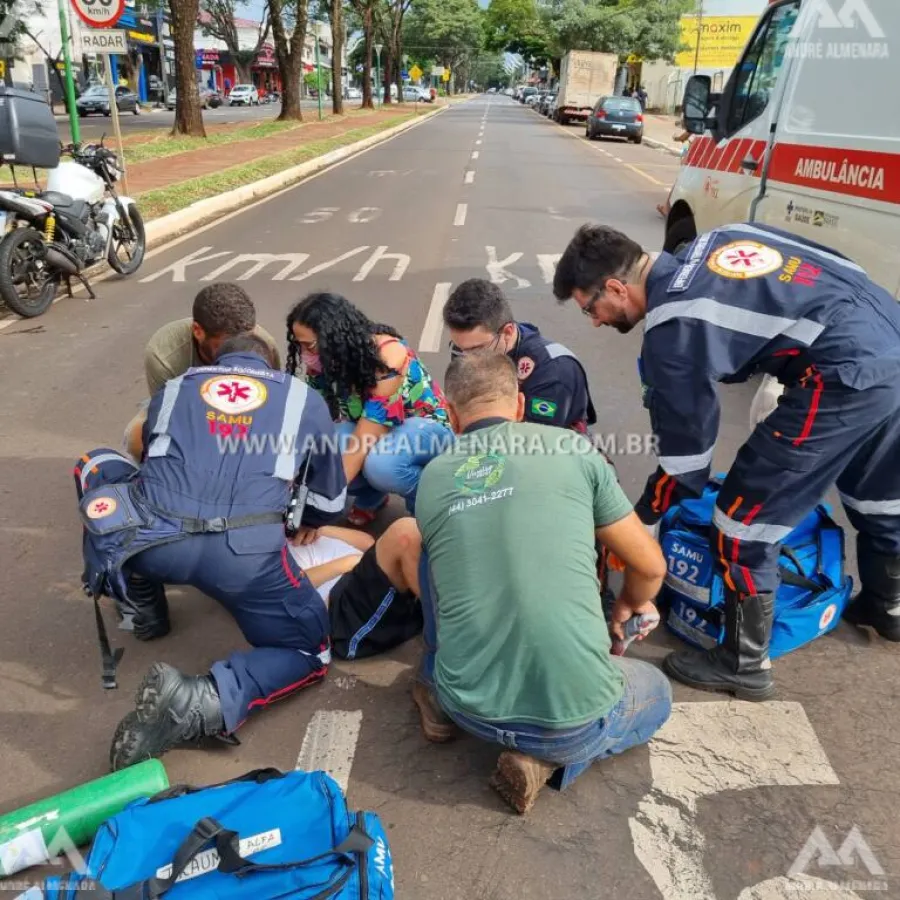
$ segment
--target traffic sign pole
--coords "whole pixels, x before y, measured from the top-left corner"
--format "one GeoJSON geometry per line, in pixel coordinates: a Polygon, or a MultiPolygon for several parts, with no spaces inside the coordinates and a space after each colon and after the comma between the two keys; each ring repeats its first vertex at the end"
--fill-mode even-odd
{"type": "Polygon", "coordinates": [[[61,39],[64,57],[65,73],[65,87],[67,106],[70,122],[71,139],[74,146],[80,144],[80,128],[77,111],[70,49],[68,25],[65,7],[65,0],[58,0],[58,11],[59,15],[61,39]]]}

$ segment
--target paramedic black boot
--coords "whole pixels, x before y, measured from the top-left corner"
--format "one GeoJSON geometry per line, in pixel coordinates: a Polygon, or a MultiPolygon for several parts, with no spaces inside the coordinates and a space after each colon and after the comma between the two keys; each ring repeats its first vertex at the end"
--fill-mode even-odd
{"type": "Polygon", "coordinates": [[[170,632],[169,611],[164,585],[147,579],[133,572],[128,575],[126,582],[128,595],[127,599],[116,598],[116,606],[121,619],[118,627],[122,630],[132,632],[138,640],[147,641],[166,636],[170,632]]]}
{"type": "Polygon", "coordinates": [[[146,759],[158,757],[178,745],[198,742],[204,738],[218,738],[227,740],[219,695],[213,679],[209,676],[185,676],[177,669],[164,663],[155,663],[148,671],[137,691],[136,709],[120,722],[115,734],[110,751],[110,762],[113,772],[146,759]]]}
{"type": "Polygon", "coordinates": [[[858,554],[858,566],[862,589],[845,611],[843,617],[854,625],[871,627],[883,638],[892,642],[900,642],[900,556],[884,556],[861,550],[858,554]]]}
{"type": "Polygon", "coordinates": [[[746,597],[741,603],[734,595],[726,592],[726,631],[724,643],[709,651],[688,650],[672,653],[663,660],[663,671],[676,681],[701,690],[730,693],[742,700],[763,701],[773,698],[775,690],[768,653],[773,614],[773,594],[769,593],[746,597]]]}

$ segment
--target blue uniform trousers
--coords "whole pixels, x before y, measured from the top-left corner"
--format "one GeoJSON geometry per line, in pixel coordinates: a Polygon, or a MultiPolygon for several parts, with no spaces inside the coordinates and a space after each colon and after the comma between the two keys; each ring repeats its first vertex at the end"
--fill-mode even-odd
{"type": "MultiPolygon", "coordinates": [[[[252,650],[233,652],[227,659],[215,663],[210,670],[219,692],[226,729],[231,734],[244,722],[249,713],[323,679],[330,659],[328,609],[294,561],[285,543],[278,551],[236,554],[229,546],[227,533],[190,535],[178,541],[145,549],[128,560],[124,568],[157,583],[193,586],[215,599],[233,615],[252,650]]],[[[106,484],[131,480],[138,472],[132,463],[114,450],[94,450],[76,475],[80,498],[83,492],[106,484]]]]}
{"type": "Polygon", "coordinates": [[[857,531],[858,555],[900,556],[900,383],[892,381],[863,390],[853,390],[835,382],[826,383],[812,366],[798,384],[786,390],[776,410],[758,426],[739,452],[719,495],[711,538],[729,590],[751,595],[777,589],[779,544],[836,483],[849,520],[857,531]]]}

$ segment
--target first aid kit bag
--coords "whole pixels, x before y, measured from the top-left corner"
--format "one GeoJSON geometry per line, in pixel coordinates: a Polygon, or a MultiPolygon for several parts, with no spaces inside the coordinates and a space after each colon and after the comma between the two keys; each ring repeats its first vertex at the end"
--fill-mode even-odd
{"type": "Polygon", "coordinates": [[[94,839],[83,871],[45,880],[42,895],[47,900],[74,900],[88,888],[97,900],[270,900],[394,900],[392,861],[386,833],[375,813],[349,811],[341,787],[323,771],[282,773],[276,769],[261,769],[225,783],[203,788],[179,786],[133,803],[103,824],[94,839]]]}
{"type": "MultiPolygon", "coordinates": [[[[781,546],[779,564],[780,583],[776,595],[769,657],[775,658],[802,647],[836,627],[853,591],[853,581],[844,571],[844,531],[831,519],[827,505],[819,505],[793,529],[781,546]]],[[[668,629],[695,647],[709,649],[723,642],[725,634],[725,587],[721,576],[714,565],[714,551],[710,544],[712,521],[720,484],[711,481],[702,497],[683,501],[672,507],[660,521],[659,540],[668,566],[661,599],[669,609],[666,621],[668,629]]]]}

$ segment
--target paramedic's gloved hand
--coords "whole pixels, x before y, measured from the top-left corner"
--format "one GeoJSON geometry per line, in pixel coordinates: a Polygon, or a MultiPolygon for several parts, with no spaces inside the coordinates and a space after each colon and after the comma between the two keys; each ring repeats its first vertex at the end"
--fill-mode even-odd
{"type": "MultiPolygon", "coordinates": [[[[615,639],[624,640],[625,636],[623,629],[625,624],[634,616],[646,615],[659,616],[656,605],[652,601],[636,607],[624,588],[612,606],[609,628],[611,636],[615,639]]],[[[636,640],[642,640],[643,636],[638,636],[636,640]]]]}

